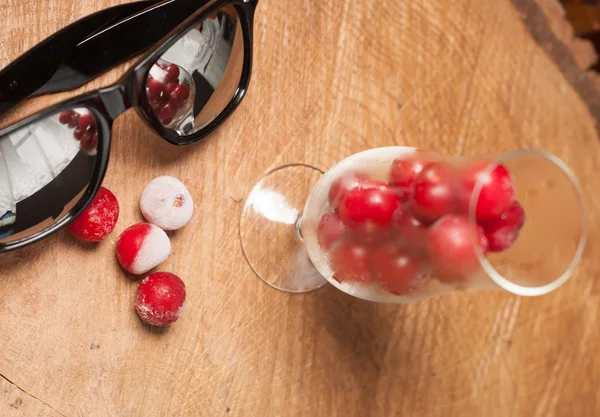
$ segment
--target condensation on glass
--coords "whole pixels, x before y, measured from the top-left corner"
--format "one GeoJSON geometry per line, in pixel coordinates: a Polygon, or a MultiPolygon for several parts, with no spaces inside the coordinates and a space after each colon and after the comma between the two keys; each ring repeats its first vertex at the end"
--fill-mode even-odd
{"type": "Polygon", "coordinates": [[[244,60],[244,42],[239,17],[234,6],[227,6],[197,24],[188,31],[161,56],[151,69],[146,88],[149,100],[157,119],[166,127],[172,129],[182,136],[191,135],[206,126],[222,113],[233,97],[239,86],[244,60]]]}
{"type": "Polygon", "coordinates": [[[39,120],[13,132],[0,137],[0,243],[9,243],[42,231],[64,218],[79,201],[88,187],[96,165],[98,136],[95,118],[87,108],[75,108],[39,120]]]}

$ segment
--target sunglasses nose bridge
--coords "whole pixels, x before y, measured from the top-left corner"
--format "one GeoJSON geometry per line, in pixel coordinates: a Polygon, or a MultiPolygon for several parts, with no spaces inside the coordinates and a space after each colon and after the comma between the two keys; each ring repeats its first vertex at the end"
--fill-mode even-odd
{"type": "Polygon", "coordinates": [[[100,90],[99,92],[100,98],[108,114],[112,120],[116,119],[121,114],[131,107],[131,102],[130,95],[124,85],[119,84],[100,90]]]}

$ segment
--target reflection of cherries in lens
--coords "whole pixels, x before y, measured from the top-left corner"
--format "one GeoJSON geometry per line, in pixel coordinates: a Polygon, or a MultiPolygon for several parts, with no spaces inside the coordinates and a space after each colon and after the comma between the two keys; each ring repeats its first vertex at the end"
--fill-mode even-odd
{"type": "Polygon", "coordinates": [[[188,87],[186,85],[180,84],[175,87],[174,91],[170,93],[171,100],[180,104],[181,106],[189,97],[190,92],[188,87]]]}
{"type": "Polygon", "coordinates": [[[166,126],[172,123],[177,115],[178,111],[184,107],[190,96],[190,86],[178,82],[181,72],[180,66],[173,64],[156,63],[150,72],[147,83],[147,93],[150,105],[162,124],[166,126]]]}
{"type": "Polygon", "coordinates": [[[59,122],[64,125],[70,123],[72,117],[74,113],[72,110],[67,110],[69,111],[64,111],[60,113],[59,118],[59,122]]]}
{"type": "Polygon", "coordinates": [[[178,66],[174,64],[171,64],[166,67],[165,83],[166,82],[173,82],[178,81],[179,76],[180,74],[180,70],[178,66]]]}
{"type": "Polygon", "coordinates": [[[162,123],[165,125],[167,125],[171,123],[176,112],[176,108],[171,103],[167,103],[161,110],[159,115],[162,123]]]}
{"type": "Polygon", "coordinates": [[[75,138],[78,140],[80,140],[83,138],[85,131],[83,130],[79,127],[75,128],[73,133],[75,138]]]}
{"type": "Polygon", "coordinates": [[[80,142],[81,144],[81,149],[87,152],[90,152],[96,149],[97,145],[98,138],[97,133],[94,133],[86,132],[82,138],[80,142]]]}
{"type": "Polygon", "coordinates": [[[150,77],[148,81],[147,90],[148,98],[151,100],[159,100],[159,101],[163,98],[164,94],[164,87],[163,83],[151,77],[150,77]]]}
{"type": "Polygon", "coordinates": [[[174,82],[168,82],[165,87],[165,93],[170,97],[175,90],[179,85],[178,83],[174,82]]]}
{"type": "Polygon", "coordinates": [[[98,136],[95,117],[89,112],[84,112],[80,113],[74,110],[60,112],[59,118],[59,122],[73,128],[73,137],[80,142],[80,149],[86,152],[91,152],[97,149],[98,136]]]}
{"type": "Polygon", "coordinates": [[[76,112],[73,112],[69,121],[68,122],[68,126],[72,128],[74,128],[78,126],[79,122],[80,114],[76,112]]]}
{"type": "Polygon", "coordinates": [[[82,114],[79,119],[79,129],[86,132],[88,131],[92,132],[96,130],[96,126],[95,119],[92,114],[87,113],[89,114],[82,114]]]}

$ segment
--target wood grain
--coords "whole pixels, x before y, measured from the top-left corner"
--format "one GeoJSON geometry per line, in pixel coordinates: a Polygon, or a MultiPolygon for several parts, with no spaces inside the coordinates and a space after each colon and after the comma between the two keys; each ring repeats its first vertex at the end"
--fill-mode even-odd
{"type": "Polygon", "coordinates": [[[598,56],[591,41],[580,38],[575,35],[573,27],[570,22],[566,20],[565,10],[558,0],[512,0],[515,6],[519,10],[530,33],[538,43],[555,63],[569,82],[578,92],[589,108],[596,121],[597,130],[600,134],[600,76],[596,71],[592,70],[592,66],[598,63],[598,56]]]}
{"type": "MultiPolygon", "coordinates": [[[[105,183],[120,198],[122,213],[116,233],[141,219],[136,201],[148,179],[165,174],[176,176],[189,186],[198,207],[191,224],[173,235],[174,254],[159,268],[182,276],[188,288],[188,302],[181,320],[162,333],[141,325],[132,307],[137,282],[118,268],[114,255],[115,236],[96,246],[78,244],[64,231],[35,246],[0,257],[0,389],[0,415],[127,416],[424,416],[551,417],[600,415],[596,392],[600,381],[599,285],[600,261],[595,254],[599,239],[600,141],[588,107],[548,55],[531,36],[511,0],[315,1],[261,1],[255,25],[255,69],[250,91],[237,112],[213,137],[198,146],[177,149],[158,139],[131,110],[116,121],[110,165],[105,183]],[[345,156],[369,148],[393,144],[417,146],[451,154],[492,154],[523,147],[536,147],[554,153],[571,166],[582,183],[590,208],[590,242],[576,275],[555,293],[539,298],[522,298],[500,293],[467,292],[406,306],[370,304],[328,287],[299,297],[276,292],[255,278],[243,259],[237,237],[237,218],[244,195],[262,173],[284,163],[304,162],[326,169],[345,156]],[[18,389],[27,411],[12,411],[18,389]]],[[[0,67],[75,18],[120,2],[116,0],[5,0],[0,3],[0,67]]],[[[94,84],[109,84],[122,73],[121,68],[94,84]]]]}

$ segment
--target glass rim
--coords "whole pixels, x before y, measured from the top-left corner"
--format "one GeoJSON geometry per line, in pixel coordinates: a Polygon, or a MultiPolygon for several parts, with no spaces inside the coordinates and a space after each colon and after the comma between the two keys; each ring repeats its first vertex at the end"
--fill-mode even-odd
{"type": "MultiPolygon", "coordinates": [[[[482,268],[489,278],[502,288],[516,295],[529,296],[537,296],[549,293],[561,286],[571,277],[575,269],[581,260],[587,239],[588,231],[588,210],[580,182],[570,168],[558,157],[550,153],[536,149],[520,149],[505,153],[491,162],[484,172],[485,176],[489,175],[497,166],[505,161],[527,155],[535,155],[546,159],[559,168],[568,178],[576,193],[580,208],[582,232],[580,236],[576,251],[567,268],[555,279],[549,283],[538,286],[526,286],[518,284],[508,279],[498,272],[490,262],[478,245],[474,244],[476,255],[482,268]]],[[[477,181],[473,190],[469,204],[469,212],[468,217],[471,228],[471,238],[474,243],[477,235],[475,217],[477,201],[483,185],[482,181],[477,181]]]]}

